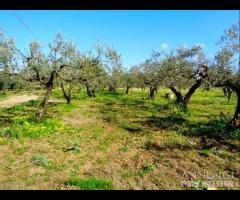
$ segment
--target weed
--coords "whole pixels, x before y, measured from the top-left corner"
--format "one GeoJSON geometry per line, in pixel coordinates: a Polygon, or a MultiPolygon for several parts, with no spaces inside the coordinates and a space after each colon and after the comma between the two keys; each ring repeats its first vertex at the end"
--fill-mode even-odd
{"type": "Polygon", "coordinates": [[[0,132],[0,136],[4,136],[12,138],[17,138],[28,137],[33,138],[40,137],[58,132],[63,132],[65,129],[65,125],[60,121],[55,119],[47,118],[41,120],[31,119],[33,118],[20,117],[16,117],[14,123],[8,128],[4,129],[0,132]]]}
{"type": "Polygon", "coordinates": [[[32,160],[34,164],[38,166],[42,166],[46,167],[50,165],[50,161],[46,156],[41,154],[36,154],[38,155],[33,156],[32,160]]]}
{"type": "Polygon", "coordinates": [[[27,150],[27,147],[21,147],[14,150],[14,152],[15,154],[20,155],[24,154],[27,150]]]}
{"type": "Polygon", "coordinates": [[[141,169],[138,173],[139,176],[142,177],[154,170],[156,166],[155,163],[151,162],[149,163],[145,166],[141,168],[141,169]]]}
{"type": "Polygon", "coordinates": [[[211,153],[211,150],[209,149],[204,149],[202,150],[198,153],[202,156],[209,157],[211,153]]]}
{"type": "Polygon", "coordinates": [[[0,138],[0,145],[7,145],[9,143],[8,140],[4,139],[5,138],[0,138]]]}
{"type": "Polygon", "coordinates": [[[113,185],[111,181],[98,179],[94,178],[87,179],[83,179],[76,177],[72,177],[64,184],[68,185],[75,186],[79,188],[79,189],[86,190],[111,190],[113,189],[113,185]]]}
{"type": "Polygon", "coordinates": [[[80,152],[81,148],[80,147],[80,141],[79,140],[75,140],[71,142],[70,146],[63,149],[64,152],[72,151],[75,152],[80,152]]]}

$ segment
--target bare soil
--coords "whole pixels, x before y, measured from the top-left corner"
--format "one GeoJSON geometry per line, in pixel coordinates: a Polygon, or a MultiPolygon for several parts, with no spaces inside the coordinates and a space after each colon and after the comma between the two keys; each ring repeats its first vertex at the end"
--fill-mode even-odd
{"type": "Polygon", "coordinates": [[[22,96],[17,96],[11,97],[2,101],[0,101],[0,108],[8,108],[18,104],[21,104],[27,102],[31,100],[36,100],[40,97],[36,95],[20,95],[22,96]]]}

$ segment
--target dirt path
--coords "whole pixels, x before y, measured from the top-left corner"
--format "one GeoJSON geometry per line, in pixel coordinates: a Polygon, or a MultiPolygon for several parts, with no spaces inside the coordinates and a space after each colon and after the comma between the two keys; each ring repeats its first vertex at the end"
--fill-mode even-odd
{"type": "Polygon", "coordinates": [[[21,104],[27,102],[31,100],[35,100],[39,98],[39,96],[35,95],[23,95],[19,96],[14,96],[4,100],[0,101],[0,108],[8,108],[18,104],[21,104]]]}

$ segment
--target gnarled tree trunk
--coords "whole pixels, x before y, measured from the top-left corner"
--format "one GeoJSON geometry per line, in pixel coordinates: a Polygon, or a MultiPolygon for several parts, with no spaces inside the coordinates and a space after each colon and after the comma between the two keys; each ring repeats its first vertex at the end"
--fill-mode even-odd
{"type": "Polygon", "coordinates": [[[129,92],[130,87],[128,86],[127,85],[125,92],[127,95],[129,92]]]}
{"type": "Polygon", "coordinates": [[[153,100],[155,99],[155,95],[157,91],[157,87],[155,85],[151,85],[150,88],[150,92],[149,97],[152,101],[153,100]]]}
{"type": "Polygon", "coordinates": [[[196,81],[194,85],[192,85],[188,92],[187,92],[185,96],[182,95],[180,91],[179,91],[175,88],[171,86],[169,87],[174,94],[175,94],[176,98],[176,99],[175,103],[186,108],[187,108],[188,102],[189,104],[190,99],[197,89],[201,86],[202,80],[198,80],[200,81],[196,81]]]}
{"type": "Polygon", "coordinates": [[[191,97],[195,92],[197,89],[198,88],[201,86],[202,80],[198,80],[200,81],[195,81],[197,82],[193,85],[192,86],[184,97],[182,102],[184,107],[187,107],[187,105],[189,102],[191,97]]]}
{"type": "Polygon", "coordinates": [[[88,96],[91,97],[95,97],[95,92],[94,88],[87,83],[86,82],[86,87],[88,96]]]}
{"type": "Polygon", "coordinates": [[[65,84],[61,83],[61,88],[64,96],[67,101],[67,104],[70,104],[71,102],[71,98],[72,100],[71,95],[71,88],[69,88],[68,93],[66,91],[64,87],[64,85],[65,84]]]}
{"type": "MultiPolygon", "coordinates": [[[[240,127],[240,93],[239,91],[237,94],[238,99],[237,102],[236,112],[235,110],[234,118],[232,120],[232,124],[237,127],[240,127]]],[[[240,89],[238,90],[240,91],[240,89]]]]}
{"type": "Polygon", "coordinates": [[[116,87],[114,85],[110,84],[109,85],[109,92],[116,93],[116,87]]]}
{"type": "Polygon", "coordinates": [[[46,88],[47,90],[45,95],[40,105],[39,106],[38,110],[36,114],[37,117],[41,118],[45,115],[46,107],[48,103],[50,97],[52,93],[53,86],[53,82],[55,78],[56,74],[56,71],[53,71],[51,74],[51,75],[47,83],[46,84],[46,88]]]}
{"type": "Polygon", "coordinates": [[[232,89],[228,87],[224,87],[223,89],[224,95],[225,96],[227,97],[228,101],[229,103],[230,101],[233,90],[232,89]]]}
{"type": "Polygon", "coordinates": [[[177,104],[181,104],[182,100],[183,102],[183,97],[181,93],[182,92],[177,91],[174,87],[169,87],[174,94],[175,94],[176,98],[175,104],[176,103],[177,104]]]}
{"type": "Polygon", "coordinates": [[[47,105],[52,92],[53,86],[54,85],[49,85],[47,88],[46,94],[45,95],[40,105],[39,106],[38,110],[36,114],[37,117],[41,118],[45,115],[46,107],[47,105]]]}
{"type": "Polygon", "coordinates": [[[231,81],[227,80],[228,81],[223,81],[225,82],[215,84],[215,87],[227,87],[234,91],[237,95],[237,104],[233,119],[231,120],[231,124],[236,127],[239,128],[240,126],[240,84],[236,83],[232,83],[231,81]]]}

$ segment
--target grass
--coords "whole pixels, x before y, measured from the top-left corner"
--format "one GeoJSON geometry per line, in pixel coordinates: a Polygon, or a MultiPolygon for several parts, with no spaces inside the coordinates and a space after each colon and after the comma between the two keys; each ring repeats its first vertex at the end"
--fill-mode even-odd
{"type": "Polygon", "coordinates": [[[30,118],[21,117],[17,118],[16,116],[14,123],[8,128],[4,129],[0,132],[0,136],[4,136],[14,138],[30,137],[31,138],[42,137],[46,135],[51,134],[58,132],[63,132],[65,128],[64,124],[61,122],[55,119],[47,118],[42,120],[38,120],[30,118]]]}
{"type": "Polygon", "coordinates": [[[75,186],[79,188],[79,189],[86,190],[111,190],[113,189],[113,185],[111,181],[104,180],[93,178],[87,179],[83,179],[76,177],[72,177],[65,183],[66,185],[75,186]]]}
{"type": "MultiPolygon", "coordinates": [[[[73,131],[73,129],[64,124],[61,120],[57,118],[53,115],[50,115],[43,119],[39,119],[35,118],[35,113],[39,104],[39,100],[31,100],[29,102],[0,110],[0,115],[6,122],[10,122],[10,125],[6,128],[1,128],[0,124],[0,136],[3,136],[11,138],[27,138],[25,137],[32,138],[43,137],[50,134],[58,133],[69,132],[73,131]]],[[[76,108],[76,104],[66,105],[60,104],[54,108],[49,108],[50,112],[54,113],[54,110],[59,113],[62,112],[70,112],[76,108]]],[[[4,124],[1,125],[5,127],[4,124]]]]}
{"type": "Polygon", "coordinates": [[[204,149],[200,151],[200,155],[207,157],[209,157],[211,153],[211,150],[209,149],[204,149]]]}
{"type": "Polygon", "coordinates": [[[78,109],[78,102],[74,100],[70,103],[72,104],[61,103],[56,106],[56,105],[51,106],[50,109],[53,114],[54,112],[57,113],[61,112],[62,113],[68,113],[74,111],[77,107],[78,109]]]}
{"type": "Polygon", "coordinates": [[[50,165],[50,161],[49,160],[46,156],[41,154],[36,154],[38,155],[33,156],[32,160],[34,164],[38,166],[42,166],[45,167],[50,165]]]}
{"type": "Polygon", "coordinates": [[[68,147],[64,148],[64,152],[66,152],[71,151],[77,153],[75,152],[80,152],[81,148],[80,145],[80,141],[78,140],[72,140],[74,141],[70,141],[70,145],[68,147]]]}
{"type": "Polygon", "coordinates": [[[0,92],[0,100],[6,99],[5,98],[9,95],[5,92],[2,92],[4,93],[0,92]]]}
{"type": "Polygon", "coordinates": [[[142,177],[154,170],[156,168],[155,163],[148,163],[147,165],[142,167],[138,173],[139,176],[142,177]]]}
{"type": "MultiPolygon", "coordinates": [[[[184,173],[189,177],[196,172],[207,171],[211,174],[217,170],[234,174],[232,181],[238,182],[240,176],[239,165],[240,161],[239,156],[239,130],[231,130],[226,124],[233,115],[236,104],[236,95],[229,103],[221,90],[204,91],[198,90],[191,99],[188,110],[184,110],[175,106],[172,100],[164,99],[164,92],[170,92],[166,89],[160,89],[154,101],[148,99],[148,91],[133,89],[129,95],[125,95],[123,90],[119,90],[117,94],[112,94],[106,91],[98,92],[96,98],[88,98],[84,90],[74,92],[72,103],[68,105],[64,103],[49,104],[47,117],[42,120],[36,120],[34,115],[40,101],[33,101],[5,109],[0,109],[0,155],[2,170],[0,170],[0,182],[8,182],[13,188],[16,181],[23,183],[24,189],[137,189],[185,189],[181,184],[181,178],[184,173]]],[[[52,98],[64,100],[60,90],[55,89],[52,98]]],[[[234,186],[229,188],[237,190],[238,186],[234,186]]],[[[226,185],[223,189],[229,189],[226,185]]]]}

